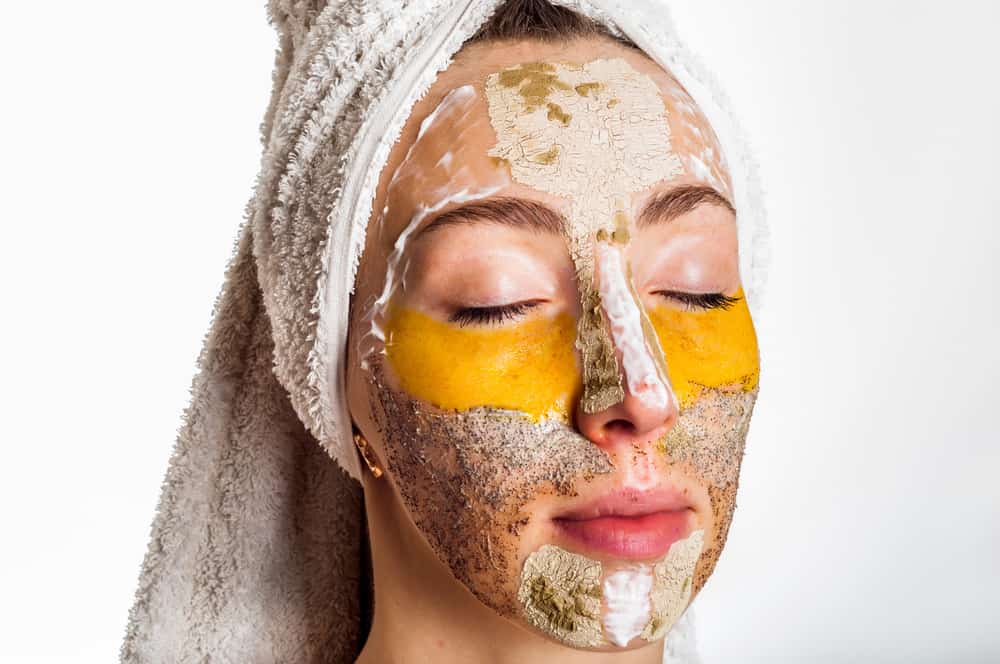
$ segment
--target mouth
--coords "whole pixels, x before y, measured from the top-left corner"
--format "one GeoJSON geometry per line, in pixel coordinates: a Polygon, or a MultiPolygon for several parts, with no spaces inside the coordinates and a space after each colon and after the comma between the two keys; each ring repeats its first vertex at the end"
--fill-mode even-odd
{"type": "Polygon", "coordinates": [[[587,504],[559,514],[551,519],[560,536],[589,551],[613,558],[627,560],[644,560],[665,556],[672,544],[688,535],[693,508],[691,501],[680,491],[670,488],[651,491],[621,490],[606,494],[587,504]]]}

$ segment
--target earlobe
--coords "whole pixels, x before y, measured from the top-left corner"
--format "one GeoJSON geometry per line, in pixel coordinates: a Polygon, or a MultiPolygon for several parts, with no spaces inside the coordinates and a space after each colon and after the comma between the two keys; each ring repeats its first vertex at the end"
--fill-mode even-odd
{"type": "Polygon", "coordinates": [[[353,429],[353,440],[360,454],[361,458],[372,474],[375,479],[379,478],[383,475],[383,471],[381,467],[378,463],[376,457],[367,440],[359,430],[356,425],[352,425],[353,429]]]}
{"type": "MultiPolygon", "coordinates": [[[[380,478],[383,473],[382,467],[374,451],[362,433],[355,419],[355,413],[359,414],[363,410],[368,410],[367,406],[357,403],[356,399],[360,401],[362,392],[353,389],[357,376],[353,376],[351,371],[347,371],[346,395],[352,428],[352,437],[363,464],[368,467],[374,478],[380,478]]],[[[353,325],[349,325],[348,348],[351,348],[351,340],[353,336],[353,325]]],[[[349,352],[349,363],[359,363],[358,359],[349,352]]],[[[357,364],[353,365],[357,370],[357,364]]],[[[361,349],[357,349],[359,354],[361,349]]]]}

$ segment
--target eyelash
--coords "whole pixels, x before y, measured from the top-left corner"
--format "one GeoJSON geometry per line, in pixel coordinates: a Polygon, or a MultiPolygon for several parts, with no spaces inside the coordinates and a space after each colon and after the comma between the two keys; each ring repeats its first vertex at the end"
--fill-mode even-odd
{"type": "Polygon", "coordinates": [[[538,301],[525,301],[504,305],[481,307],[470,307],[460,309],[450,316],[449,321],[463,326],[472,325],[495,325],[521,317],[529,310],[539,305],[538,301]]]}
{"type": "Polygon", "coordinates": [[[678,291],[656,291],[655,294],[684,305],[688,310],[697,309],[721,309],[725,310],[730,308],[735,304],[739,302],[741,298],[727,296],[722,293],[690,293],[678,291]]]}
{"type": "MultiPolygon", "coordinates": [[[[481,307],[469,307],[460,309],[450,316],[449,321],[461,326],[476,325],[496,325],[522,317],[525,313],[540,303],[535,301],[526,301],[504,305],[481,307]]],[[[727,296],[722,293],[690,293],[678,291],[656,291],[655,294],[667,299],[680,303],[689,309],[728,309],[740,301],[740,298],[727,296]]]]}

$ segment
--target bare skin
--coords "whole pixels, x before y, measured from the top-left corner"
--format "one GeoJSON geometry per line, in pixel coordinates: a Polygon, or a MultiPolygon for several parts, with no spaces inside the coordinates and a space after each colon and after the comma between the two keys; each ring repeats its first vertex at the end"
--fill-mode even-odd
{"type": "MultiPolygon", "coordinates": [[[[529,662],[650,664],[662,662],[663,640],[621,650],[589,651],[571,649],[508,618],[487,604],[458,579],[429,543],[399,490],[403,479],[390,471],[378,480],[366,471],[363,480],[375,580],[374,626],[357,662],[483,662],[500,664],[529,662]]],[[[668,75],[642,55],[601,37],[558,44],[531,42],[474,45],[462,51],[414,109],[380,177],[352,310],[348,395],[353,420],[371,445],[374,461],[387,472],[399,457],[382,434],[371,391],[372,373],[362,367],[368,324],[364,311],[382,291],[391,251],[425,189],[448,184],[449,180],[419,179],[390,192],[390,181],[417,140],[420,124],[449,92],[469,83],[481,87],[486,75],[524,62],[585,62],[600,58],[621,58],[666,86],[668,75]],[[378,219],[386,204],[403,214],[378,219]]],[[[563,240],[499,225],[454,225],[413,243],[411,275],[400,298],[408,306],[444,321],[455,302],[503,291],[506,299],[539,301],[532,315],[580,315],[580,301],[572,263],[563,240]]],[[[654,409],[627,393],[621,402],[596,413],[573,412],[568,426],[602,452],[618,470],[613,477],[574,487],[574,496],[587,497],[613,486],[619,476],[648,472],[682,489],[692,502],[692,518],[705,533],[709,556],[699,568],[693,594],[701,589],[724,542],[732,510],[739,459],[732,459],[725,491],[704,478],[709,473],[688,457],[665,458],[658,450],[678,422],[677,405],[654,409]]],[[[646,227],[628,250],[636,288],[645,305],[654,306],[656,288],[732,294],[740,289],[734,215],[720,205],[700,205],[664,225],[646,227]]],[[[551,491],[518,508],[532,518],[510,545],[511,578],[527,555],[546,542],[558,542],[548,518],[572,501],[551,491]]],[[[466,151],[473,181],[487,170],[486,150],[496,141],[483,108],[451,150],[461,159],[466,151]]],[[[690,170],[631,199],[634,210],[665,189],[712,182],[724,197],[730,198],[728,174],[715,162],[699,174],[690,170]]],[[[703,157],[712,132],[702,117],[683,124],[670,122],[676,151],[703,157]]],[[[502,192],[558,207],[558,197],[513,182],[502,192]]]]}

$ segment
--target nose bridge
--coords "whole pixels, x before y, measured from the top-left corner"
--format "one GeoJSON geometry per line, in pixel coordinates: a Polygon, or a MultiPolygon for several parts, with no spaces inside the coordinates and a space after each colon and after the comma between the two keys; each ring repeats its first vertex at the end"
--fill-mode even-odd
{"type": "MultiPolygon", "coordinates": [[[[616,436],[621,437],[623,431],[630,441],[638,436],[647,437],[672,424],[677,414],[677,400],[669,381],[665,358],[633,284],[623,242],[600,236],[594,243],[595,289],[605,333],[613,352],[616,376],[619,380],[620,388],[617,399],[605,399],[600,409],[581,412],[577,418],[581,432],[596,442],[605,442],[616,436]]],[[[583,362],[594,361],[593,357],[584,356],[583,362]]]]}
{"type": "Polygon", "coordinates": [[[598,291],[612,341],[620,362],[625,396],[637,400],[647,409],[666,410],[674,404],[675,398],[669,382],[663,354],[634,287],[623,244],[598,240],[595,244],[595,256],[598,291]]]}

